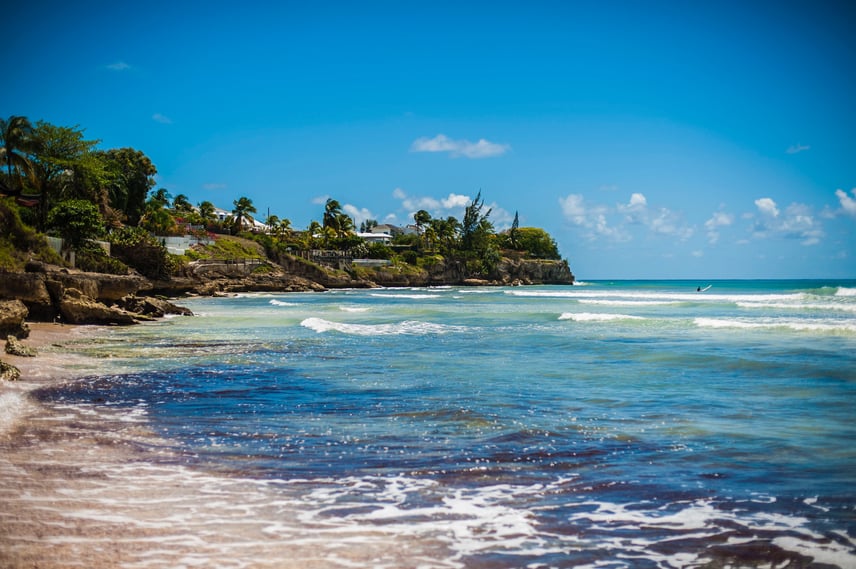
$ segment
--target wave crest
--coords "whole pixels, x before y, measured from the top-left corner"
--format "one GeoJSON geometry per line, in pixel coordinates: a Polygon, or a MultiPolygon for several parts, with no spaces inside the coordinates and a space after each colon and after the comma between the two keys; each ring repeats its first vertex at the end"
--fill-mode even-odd
{"type": "Polygon", "coordinates": [[[373,324],[358,324],[335,322],[315,317],[311,317],[301,321],[301,326],[305,327],[320,333],[332,331],[353,335],[368,336],[413,335],[442,334],[464,330],[464,327],[444,325],[419,321],[405,321],[397,323],[373,324]]]}
{"type": "Polygon", "coordinates": [[[595,313],[563,313],[559,316],[559,320],[570,320],[578,322],[601,322],[623,320],[644,320],[644,318],[637,316],[621,314],[595,313]]]}

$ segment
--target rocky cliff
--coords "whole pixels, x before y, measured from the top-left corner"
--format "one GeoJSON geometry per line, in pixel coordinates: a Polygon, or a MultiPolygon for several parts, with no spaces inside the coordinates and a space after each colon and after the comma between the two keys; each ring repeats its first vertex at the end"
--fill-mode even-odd
{"type": "Polygon", "coordinates": [[[471,278],[463,262],[443,260],[427,270],[410,266],[378,268],[360,271],[359,278],[347,272],[323,267],[289,255],[282,255],[275,263],[267,261],[239,262],[202,262],[189,264],[179,275],[166,280],[151,280],[139,275],[110,275],[77,271],[39,263],[29,263],[26,272],[0,274],[0,299],[15,300],[17,304],[4,305],[0,311],[10,314],[5,333],[25,335],[26,329],[17,330],[15,322],[23,321],[19,314],[23,308],[28,319],[35,321],[50,321],[61,319],[69,323],[89,323],[126,325],[172,313],[185,314],[190,312],[165,301],[155,300],[156,296],[212,295],[241,292],[290,292],[321,291],[331,288],[349,288],[456,285],[574,284],[574,277],[566,261],[519,259],[503,259],[492,273],[483,278],[471,278]]]}

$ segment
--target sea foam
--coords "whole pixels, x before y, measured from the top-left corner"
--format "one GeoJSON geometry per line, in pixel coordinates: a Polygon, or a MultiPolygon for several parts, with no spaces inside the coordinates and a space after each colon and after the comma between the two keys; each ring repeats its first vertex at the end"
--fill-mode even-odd
{"type": "Polygon", "coordinates": [[[578,322],[601,322],[623,320],[644,320],[644,318],[637,316],[622,314],[596,313],[563,313],[559,316],[559,320],[570,320],[578,322]]]}
{"type": "Polygon", "coordinates": [[[320,333],[334,331],[346,334],[365,336],[414,335],[442,334],[466,329],[458,326],[441,325],[433,323],[417,321],[405,321],[397,323],[371,324],[358,324],[335,322],[315,317],[311,317],[302,321],[300,325],[320,333]]]}
{"type": "Polygon", "coordinates": [[[789,330],[799,332],[814,332],[834,334],[856,334],[856,321],[850,320],[843,321],[819,320],[771,319],[757,319],[750,321],[738,319],[714,318],[701,318],[694,318],[695,326],[706,328],[723,329],[727,328],[751,330],[776,329],[789,330]]]}

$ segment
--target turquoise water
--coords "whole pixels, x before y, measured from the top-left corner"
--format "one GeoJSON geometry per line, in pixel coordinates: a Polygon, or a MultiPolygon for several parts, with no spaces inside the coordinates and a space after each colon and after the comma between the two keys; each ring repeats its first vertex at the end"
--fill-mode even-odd
{"type": "Polygon", "coordinates": [[[91,351],[109,357],[104,374],[40,394],[45,404],[85,403],[142,410],[158,441],[182,457],[182,465],[224,476],[276,481],[279,493],[300,493],[316,522],[373,528],[442,544],[420,567],[590,567],[785,566],[856,566],[856,281],[716,281],[703,293],[695,290],[712,283],[673,281],[603,281],[565,287],[462,288],[346,290],[323,293],[259,294],[182,301],[197,314],[115,331],[91,351]]]}

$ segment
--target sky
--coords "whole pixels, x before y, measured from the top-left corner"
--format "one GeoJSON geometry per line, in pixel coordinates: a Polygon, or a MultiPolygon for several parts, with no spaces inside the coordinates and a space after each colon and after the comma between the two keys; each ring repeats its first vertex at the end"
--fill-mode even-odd
{"type": "Polygon", "coordinates": [[[856,278],[856,1],[797,1],[471,1],[163,2],[30,0],[4,7],[4,44],[0,54],[0,114],[80,127],[103,148],[133,147],[146,153],[158,169],[157,187],[229,210],[238,197],[250,197],[263,220],[269,213],[289,219],[298,230],[321,218],[326,199],[335,198],[359,225],[366,218],[405,226],[421,208],[435,217],[463,217],[463,208],[480,192],[496,229],[506,229],[518,213],[521,226],[541,227],[550,233],[578,279],[856,278]]]}

